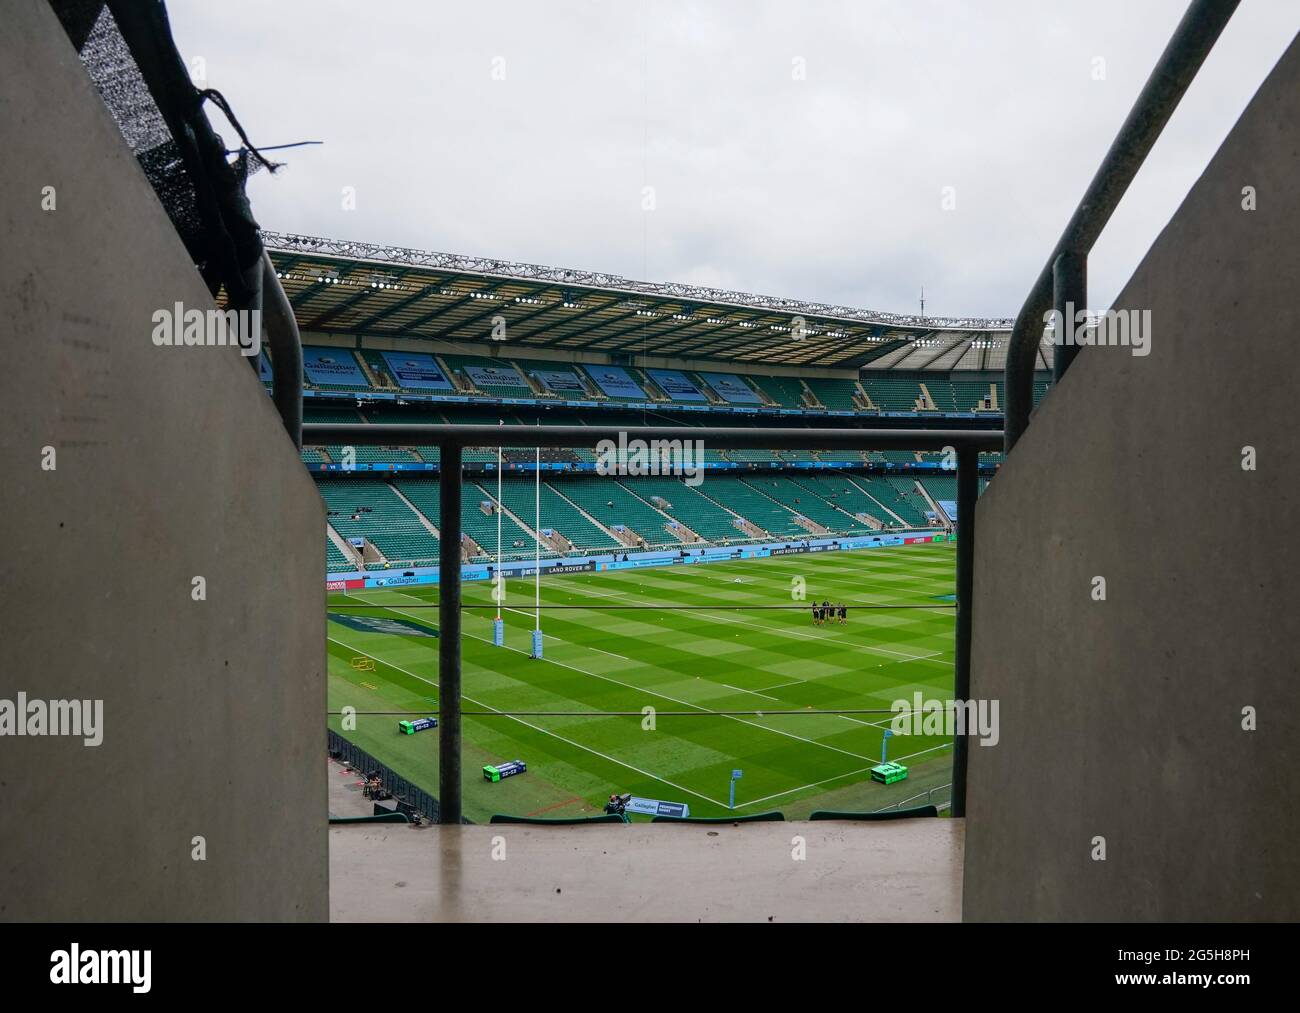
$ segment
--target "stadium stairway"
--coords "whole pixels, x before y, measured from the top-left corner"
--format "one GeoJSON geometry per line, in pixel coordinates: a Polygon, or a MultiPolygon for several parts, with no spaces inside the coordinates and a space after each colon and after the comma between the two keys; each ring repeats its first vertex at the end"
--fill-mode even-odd
{"type": "Polygon", "coordinates": [[[363,569],[364,565],[357,557],[353,548],[327,521],[326,528],[327,572],[339,572],[349,569],[363,569]]]}

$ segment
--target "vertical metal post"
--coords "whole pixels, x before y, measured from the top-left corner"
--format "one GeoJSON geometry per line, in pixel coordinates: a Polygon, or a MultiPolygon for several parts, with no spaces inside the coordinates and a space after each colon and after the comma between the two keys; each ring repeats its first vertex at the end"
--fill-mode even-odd
{"type": "Polygon", "coordinates": [[[1054,351],[1053,374],[1055,383],[1059,382],[1079,351],[1079,345],[1062,343],[1064,335],[1073,332],[1076,326],[1073,315],[1086,308],[1087,290],[1087,254],[1067,249],[1059,254],[1053,264],[1053,306],[1064,329],[1063,334],[1058,336],[1054,351]]]}
{"type": "MultiPolygon", "coordinates": [[[[955,672],[954,697],[960,707],[970,696],[970,665],[971,659],[975,514],[978,491],[978,450],[964,446],[958,453],[956,596],[955,672]]],[[[955,737],[952,773],[952,816],[965,817],[969,737],[960,734],[955,737]]]]}
{"type": "Polygon", "coordinates": [[[461,551],[462,449],[458,443],[444,442],[440,448],[440,483],[439,650],[439,787],[440,823],[459,824],[462,820],[461,765],[461,551]]]}

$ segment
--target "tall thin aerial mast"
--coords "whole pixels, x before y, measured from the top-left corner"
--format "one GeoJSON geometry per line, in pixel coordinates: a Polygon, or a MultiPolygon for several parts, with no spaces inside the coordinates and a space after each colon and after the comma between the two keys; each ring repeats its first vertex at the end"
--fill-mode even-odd
{"type": "MultiPolygon", "coordinates": [[[[540,556],[541,540],[540,513],[540,445],[536,448],[535,471],[535,628],[533,632],[533,648],[532,657],[539,658],[543,657],[542,633],[540,625],[540,556]]],[[[537,423],[540,427],[540,418],[537,423]]]]}
{"type": "MultiPolygon", "coordinates": [[[[496,507],[497,523],[497,542],[496,579],[494,589],[497,607],[494,625],[494,646],[504,646],[504,629],[502,611],[505,586],[502,565],[503,560],[502,549],[502,470],[503,458],[502,449],[499,444],[497,461],[498,481],[498,491],[496,507]]],[[[503,425],[504,421],[499,419],[499,425],[503,425]]]]}

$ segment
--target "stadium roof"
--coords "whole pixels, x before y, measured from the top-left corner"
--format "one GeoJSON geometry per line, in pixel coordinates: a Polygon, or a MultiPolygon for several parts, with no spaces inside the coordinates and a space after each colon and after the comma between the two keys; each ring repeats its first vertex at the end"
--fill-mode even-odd
{"type": "Polygon", "coordinates": [[[512,353],[543,349],[788,366],[917,369],[1002,369],[1011,319],[962,319],[909,316],[680,284],[637,281],[610,274],[308,236],[263,232],[262,236],[303,330],[349,332],[365,335],[482,343],[490,340],[494,317],[504,317],[512,353]]]}

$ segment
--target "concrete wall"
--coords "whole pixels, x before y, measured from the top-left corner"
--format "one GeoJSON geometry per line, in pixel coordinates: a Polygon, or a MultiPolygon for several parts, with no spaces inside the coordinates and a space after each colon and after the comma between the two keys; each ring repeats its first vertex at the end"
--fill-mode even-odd
{"type": "Polygon", "coordinates": [[[0,40],[0,236],[0,386],[5,412],[0,438],[0,617],[0,701],[28,697],[103,700],[104,734],[98,748],[71,738],[0,736],[0,920],[88,919],[324,919],[328,912],[324,723],[323,506],[252,369],[230,348],[158,348],[151,342],[151,313],[176,302],[208,309],[212,300],[44,0],[7,2],[0,40]],[[41,210],[42,187],[56,187],[56,210],[41,210]],[[206,601],[191,600],[194,576],[206,577],[206,601]],[[194,836],[206,838],[206,861],[191,860],[194,836]],[[42,470],[44,447],[54,447],[56,470],[42,470]]]}
{"type": "Polygon", "coordinates": [[[1152,312],[1152,354],[1142,359],[1116,348],[1085,348],[1060,386],[1051,392],[977,508],[973,694],[1001,700],[1001,744],[971,749],[964,903],[965,919],[1275,920],[1300,918],[1300,819],[1295,802],[1296,771],[1300,768],[1300,538],[1264,534],[1300,515],[1300,362],[1297,358],[1300,276],[1300,43],[1293,43],[1115,303],[1152,312]],[[1242,470],[1243,446],[1257,450],[1258,470],[1242,470]],[[1107,579],[1105,602],[1090,597],[1095,575],[1107,579]],[[1242,730],[1244,707],[1257,709],[1258,730],[1242,730]],[[1242,188],[1257,192],[1258,210],[1242,210],[1242,188]],[[1094,837],[1105,838],[1106,861],[1093,861],[1094,837]]]}

